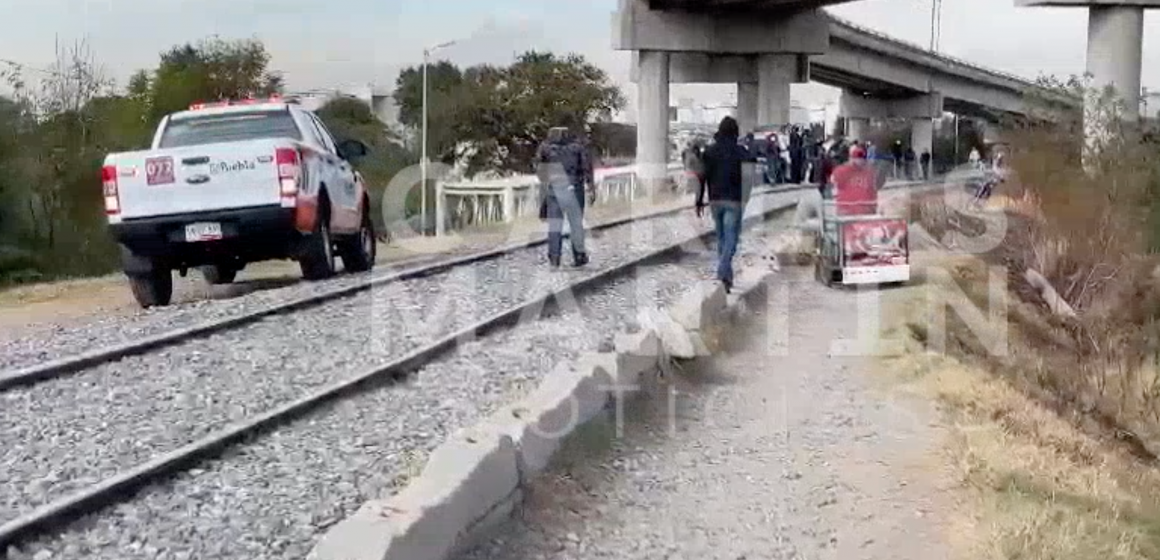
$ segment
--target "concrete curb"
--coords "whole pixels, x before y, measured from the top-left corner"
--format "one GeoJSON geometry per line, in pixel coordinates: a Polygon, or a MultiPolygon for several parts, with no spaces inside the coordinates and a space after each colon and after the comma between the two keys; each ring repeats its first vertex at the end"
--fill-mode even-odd
{"type": "Polygon", "coordinates": [[[727,295],[718,282],[700,282],[668,309],[645,313],[640,327],[616,334],[613,352],[586,353],[572,365],[560,364],[530,395],[451,437],[432,452],[421,474],[399,493],[389,498],[367,502],[357,512],[330,529],[309,554],[309,560],[444,560],[478,543],[494,527],[511,516],[521,502],[527,485],[547,468],[565,439],[614,403],[617,407],[650,384],[671,358],[693,358],[713,353],[706,338],[742,315],[765,293],[773,271],[745,268],[737,276],[733,293],[727,295]]]}

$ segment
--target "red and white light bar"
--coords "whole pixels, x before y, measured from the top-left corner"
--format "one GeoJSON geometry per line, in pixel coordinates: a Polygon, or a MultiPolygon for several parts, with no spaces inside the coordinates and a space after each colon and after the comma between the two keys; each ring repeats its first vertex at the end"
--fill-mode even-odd
{"type": "Polygon", "coordinates": [[[274,103],[289,102],[291,101],[276,95],[261,99],[252,98],[237,100],[225,100],[214,102],[202,102],[194,103],[189,106],[189,110],[198,110],[211,108],[268,103],[274,103]]]}

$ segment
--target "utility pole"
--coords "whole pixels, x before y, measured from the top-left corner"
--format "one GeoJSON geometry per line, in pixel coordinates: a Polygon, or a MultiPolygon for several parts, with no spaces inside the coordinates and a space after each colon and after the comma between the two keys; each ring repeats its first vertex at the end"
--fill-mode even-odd
{"type": "Polygon", "coordinates": [[[449,41],[423,50],[422,79],[421,155],[421,195],[421,229],[422,235],[427,236],[427,192],[428,158],[427,154],[428,118],[428,67],[430,63],[430,55],[435,51],[455,44],[457,41],[449,41]]]}
{"type": "Polygon", "coordinates": [[[941,8],[942,0],[932,0],[931,13],[931,23],[930,50],[934,52],[938,52],[941,35],[941,8]]]}

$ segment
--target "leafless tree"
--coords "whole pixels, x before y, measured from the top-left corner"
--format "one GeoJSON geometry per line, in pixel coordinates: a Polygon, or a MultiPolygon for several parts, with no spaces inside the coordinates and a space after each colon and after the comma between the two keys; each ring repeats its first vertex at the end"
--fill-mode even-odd
{"type": "Polygon", "coordinates": [[[91,99],[107,92],[113,85],[106,73],[104,67],[96,62],[96,58],[85,39],[76,40],[71,47],[62,46],[58,40],[56,46],[56,60],[50,68],[50,72],[42,82],[39,108],[43,113],[51,115],[80,112],[91,99]]]}

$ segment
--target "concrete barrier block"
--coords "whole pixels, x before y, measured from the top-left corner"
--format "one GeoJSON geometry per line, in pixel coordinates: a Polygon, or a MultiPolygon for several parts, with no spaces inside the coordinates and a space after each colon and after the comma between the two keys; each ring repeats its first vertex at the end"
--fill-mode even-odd
{"type": "Polygon", "coordinates": [[[468,551],[479,545],[487,542],[494,537],[494,532],[500,528],[505,523],[512,519],[522,504],[525,497],[525,491],[521,488],[512,493],[509,497],[499,504],[485,517],[478,522],[467,535],[456,544],[455,551],[452,556],[468,551]]]}
{"type": "MultiPolygon", "coordinates": [[[[689,339],[693,347],[693,352],[695,356],[711,356],[713,352],[706,339],[717,335],[717,333],[711,333],[708,331],[700,331],[688,333],[689,339]]],[[[716,329],[720,327],[713,327],[716,329]]]]}
{"type": "Polygon", "coordinates": [[[786,230],[775,235],[770,239],[765,249],[766,253],[778,262],[801,265],[805,265],[812,262],[817,251],[817,235],[809,232],[793,230],[786,230]]]}
{"type": "Polygon", "coordinates": [[[491,417],[491,421],[503,433],[511,437],[518,451],[521,476],[524,480],[544,471],[563,440],[580,426],[596,417],[607,404],[609,397],[606,387],[612,384],[605,370],[584,366],[575,371],[565,365],[553,371],[536,390],[516,404],[503,408],[491,417]]]}
{"type": "Polygon", "coordinates": [[[670,309],[669,313],[678,325],[688,330],[695,331],[705,330],[720,319],[720,315],[726,309],[726,293],[722,284],[710,281],[697,282],[694,288],[685,293],[670,309]]]}
{"type": "Polygon", "coordinates": [[[741,299],[748,299],[759,296],[766,288],[774,276],[773,271],[758,269],[746,269],[739,272],[736,277],[733,291],[741,299]]]}
{"type": "Polygon", "coordinates": [[[698,356],[697,345],[692,339],[692,333],[676,321],[669,312],[652,309],[646,309],[638,312],[638,321],[642,324],[656,332],[666,356],[681,359],[692,359],[698,356]]]}
{"type": "Polygon", "coordinates": [[[463,546],[484,521],[496,518],[496,509],[508,508],[520,484],[517,450],[512,438],[490,425],[485,424],[458,433],[433,451],[421,475],[397,495],[385,501],[370,501],[356,514],[329,531],[313,550],[310,557],[315,560],[442,560],[463,546]]]}
{"type": "Polygon", "coordinates": [[[382,515],[382,511],[387,511],[387,500],[373,500],[367,502],[355,513],[329,529],[308,555],[306,560],[382,560],[386,558],[392,542],[391,535],[400,528],[397,520],[392,520],[390,516],[382,515]]]}
{"type": "Polygon", "coordinates": [[[639,390],[639,387],[629,386],[620,386],[621,381],[618,364],[618,356],[616,352],[589,352],[580,356],[577,362],[576,371],[588,371],[600,381],[603,389],[610,394],[617,394],[639,390]]]}
{"type": "Polygon", "coordinates": [[[660,338],[654,330],[647,328],[643,328],[635,333],[618,333],[614,340],[614,345],[617,355],[617,367],[618,377],[617,384],[636,385],[641,385],[641,376],[654,371],[660,367],[663,354],[660,338]]]}
{"type": "Polygon", "coordinates": [[[727,297],[727,317],[732,321],[737,321],[742,317],[749,313],[750,309],[746,301],[742,296],[741,292],[735,291],[727,297]]]}

